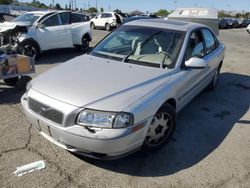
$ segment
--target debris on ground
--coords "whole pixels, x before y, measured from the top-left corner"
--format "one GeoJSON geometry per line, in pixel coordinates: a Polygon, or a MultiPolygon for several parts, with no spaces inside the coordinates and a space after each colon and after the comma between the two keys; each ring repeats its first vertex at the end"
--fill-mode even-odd
{"type": "Polygon", "coordinates": [[[40,170],[45,168],[45,163],[42,159],[41,161],[34,162],[29,164],[27,164],[23,166],[17,167],[15,172],[12,172],[17,176],[21,176],[27,173],[28,173],[32,172],[36,170],[40,170]]]}

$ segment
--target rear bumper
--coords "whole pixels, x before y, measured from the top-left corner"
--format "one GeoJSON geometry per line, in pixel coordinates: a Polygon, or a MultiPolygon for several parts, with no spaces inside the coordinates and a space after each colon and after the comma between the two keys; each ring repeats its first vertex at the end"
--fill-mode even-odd
{"type": "Polygon", "coordinates": [[[36,114],[28,108],[28,103],[26,94],[22,97],[21,101],[24,111],[33,126],[35,126],[41,135],[51,142],[62,148],[74,153],[94,158],[107,160],[108,159],[113,159],[121,157],[137,150],[141,147],[144,141],[146,130],[147,125],[145,120],[140,129],[134,129],[136,126],[124,129],[118,129],[102,130],[92,133],[84,127],[77,125],[67,127],[63,127],[45,119],[36,114]],[[112,136],[106,137],[107,133],[112,136]]]}

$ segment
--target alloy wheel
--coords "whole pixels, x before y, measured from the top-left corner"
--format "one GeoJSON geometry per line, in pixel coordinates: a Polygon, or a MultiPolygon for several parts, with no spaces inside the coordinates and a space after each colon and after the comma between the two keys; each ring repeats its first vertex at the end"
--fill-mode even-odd
{"type": "Polygon", "coordinates": [[[169,113],[163,112],[158,112],[154,117],[149,128],[148,132],[146,136],[145,143],[151,147],[156,147],[162,144],[169,136],[173,127],[173,119],[169,113]]]}

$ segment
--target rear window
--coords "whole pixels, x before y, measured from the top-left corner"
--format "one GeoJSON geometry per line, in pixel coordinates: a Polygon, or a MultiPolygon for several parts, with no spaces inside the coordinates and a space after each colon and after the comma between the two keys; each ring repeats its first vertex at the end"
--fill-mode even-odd
{"type": "Polygon", "coordinates": [[[61,20],[61,24],[64,25],[70,24],[69,23],[70,17],[70,13],[61,13],[60,16],[61,20]]]}
{"type": "Polygon", "coordinates": [[[101,18],[108,18],[113,17],[112,14],[108,13],[103,13],[101,16],[101,18]]]}
{"type": "Polygon", "coordinates": [[[80,14],[72,14],[71,22],[73,23],[86,22],[90,20],[88,16],[80,14]]]}

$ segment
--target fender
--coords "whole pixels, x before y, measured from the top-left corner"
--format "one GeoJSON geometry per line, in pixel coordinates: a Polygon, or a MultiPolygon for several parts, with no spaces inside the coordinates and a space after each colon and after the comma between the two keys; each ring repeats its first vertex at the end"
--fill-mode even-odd
{"type": "Polygon", "coordinates": [[[21,34],[18,38],[18,42],[19,44],[27,41],[31,41],[36,44],[39,50],[40,53],[41,51],[40,45],[37,43],[37,41],[32,38],[28,35],[26,34],[21,34]]]}
{"type": "Polygon", "coordinates": [[[22,34],[17,38],[19,43],[20,43],[27,39],[32,39],[33,40],[30,36],[24,33],[22,34]]]}

